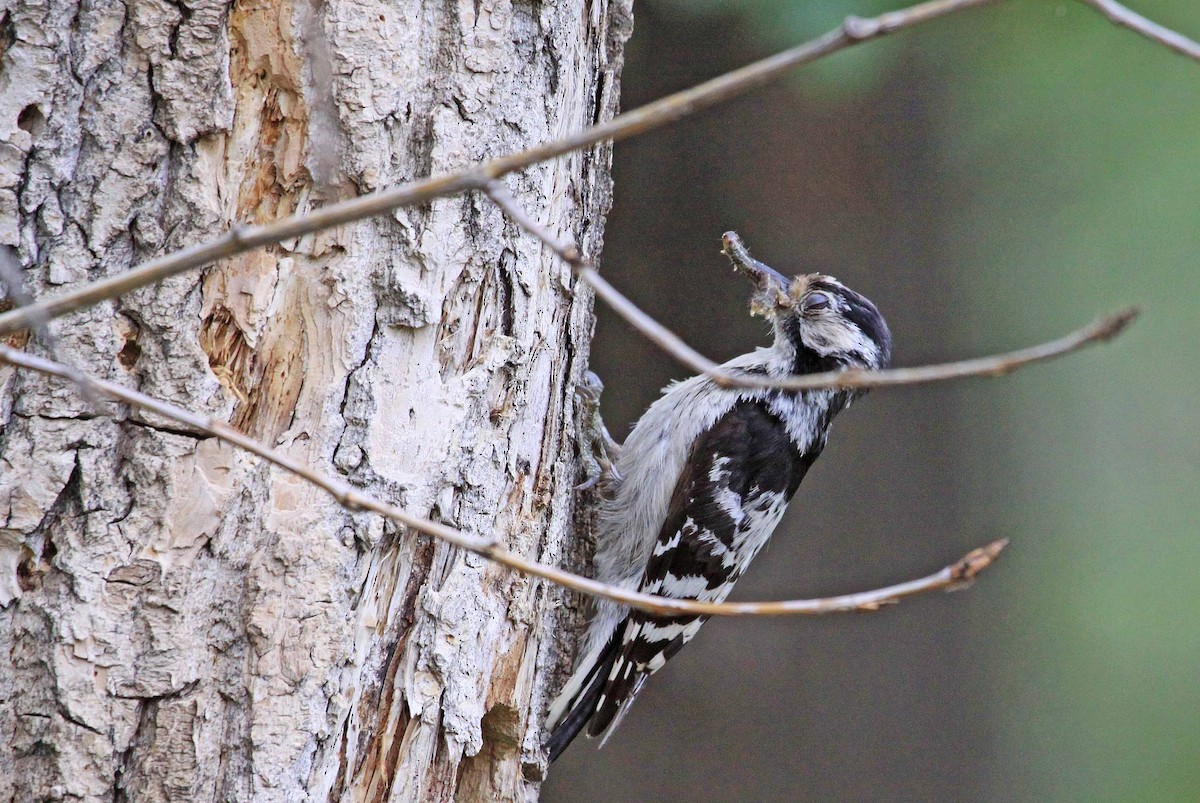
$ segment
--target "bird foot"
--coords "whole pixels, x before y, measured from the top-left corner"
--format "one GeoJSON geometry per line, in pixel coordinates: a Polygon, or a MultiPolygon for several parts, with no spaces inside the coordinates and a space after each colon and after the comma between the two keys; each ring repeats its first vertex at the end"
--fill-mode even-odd
{"type": "Polygon", "coordinates": [[[603,390],[603,383],[595,373],[587,371],[575,392],[580,405],[579,432],[579,444],[586,480],[576,486],[576,490],[583,491],[598,487],[606,496],[621,482],[621,477],[615,465],[621,446],[611,437],[600,414],[600,397],[603,390]]]}

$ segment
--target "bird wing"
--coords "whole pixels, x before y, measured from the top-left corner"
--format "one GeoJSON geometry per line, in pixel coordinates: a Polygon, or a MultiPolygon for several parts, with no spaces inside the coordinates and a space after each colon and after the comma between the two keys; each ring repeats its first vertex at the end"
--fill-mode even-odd
{"type": "MultiPolygon", "coordinates": [[[[698,439],[678,481],[666,516],[641,581],[639,590],[670,597],[715,601],[725,600],[733,585],[776,527],[789,501],[821,447],[802,453],[791,440],[782,421],[760,400],[742,400],[698,439]]],[[[658,616],[633,610],[625,621],[620,652],[613,664],[587,731],[593,736],[614,731],[644,682],[693,637],[707,617],[696,615],[658,616]]]]}

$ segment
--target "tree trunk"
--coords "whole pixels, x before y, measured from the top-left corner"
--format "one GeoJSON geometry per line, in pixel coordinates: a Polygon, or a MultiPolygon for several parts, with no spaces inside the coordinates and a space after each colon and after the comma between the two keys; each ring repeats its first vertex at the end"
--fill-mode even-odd
{"type": "MultiPolygon", "coordinates": [[[[102,418],[69,386],[0,368],[0,774],[16,799],[490,800],[535,798],[543,772],[540,720],[564,660],[559,592],[459,550],[344,509],[302,481],[209,438],[199,438],[101,400],[102,418]]],[[[614,114],[623,44],[632,26],[628,0],[551,4],[488,0],[425,2],[154,0],[10,0],[0,22],[0,241],[16,247],[28,289],[39,295],[118,272],[151,257],[219,235],[233,222],[260,223],[554,138],[614,114]]],[[[586,365],[593,310],[564,265],[477,195],[467,194],[259,250],[52,323],[50,339],[19,337],[18,344],[187,407],[208,411],[295,457],[418,513],[499,540],[523,555],[554,563],[570,553],[576,472],[573,386],[586,365]]],[[[509,177],[509,186],[532,214],[597,254],[610,195],[610,149],[600,146],[509,177]]]]}

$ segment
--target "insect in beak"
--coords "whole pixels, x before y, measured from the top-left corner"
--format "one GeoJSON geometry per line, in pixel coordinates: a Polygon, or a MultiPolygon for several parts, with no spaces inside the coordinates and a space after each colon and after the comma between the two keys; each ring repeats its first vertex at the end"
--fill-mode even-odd
{"type": "Polygon", "coordinates": [[[723,252],[732,262],[735,271],[746,276],[754,282],[757,291],[752,306],[755,312],[766,312],[772,305],[777,309],[790,308],[794,302],[788,292],[790,280],[774,269],[752,257],[736,232],[730,231],[722,236],[723,252]]]}

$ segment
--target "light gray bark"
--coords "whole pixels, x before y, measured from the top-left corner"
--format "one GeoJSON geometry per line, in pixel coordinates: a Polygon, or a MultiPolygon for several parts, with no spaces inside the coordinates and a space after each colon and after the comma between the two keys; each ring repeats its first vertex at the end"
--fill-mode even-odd
{"type": "MultiPolygon", "coordinates": [[[[118,418],[97,417],[70,387],[0,368],[0,770],[15,799],[493,800],[535,798],[542,772],[540,719],[567,646],[555,626],[562,594],[478,558],[341,508],[303,482],[215,441],[174,431],[103,402],[118,418]]],[[[41,294],[126,269],[152,256],[218,235],[232,222],[260,222],[522,148],[614,114],[623,43],[631,27],[629,0],[574,3],[265,0],[230,5],[220,0],[7,0],[0,13],[0,240],[16,248],[29,290],[41,294]]],[[[53,340],[12,341],[181,405],[214,413],[259,438],[420,514],[499,538],[508,548],[553,563],[570,551],[575,482],[573,385],[586,365],[592,301],[555,257],[472,194],[263,249],[52,323],[53,340]]],[[[509,177],[509,185],[535,217],[598,253],[609,196],[610,150],[600,146],[509,177]]]]}

